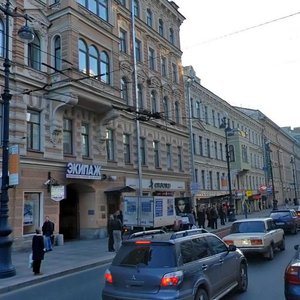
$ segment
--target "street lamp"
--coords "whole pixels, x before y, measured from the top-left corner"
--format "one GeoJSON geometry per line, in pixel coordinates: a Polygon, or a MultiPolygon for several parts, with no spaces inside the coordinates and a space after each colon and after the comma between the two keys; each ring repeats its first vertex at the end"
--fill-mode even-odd
{"type": "Polygon", "coordinates": [[[268,175],[270,176],[272,188],[273,206],[273,210],[277,210],[278,209],[277,204],[276,196],[274,183],[273,170],[271,157],[270,153],[273,151],[270,148],[270,143],[266,143],[265,146],[266,148],[267,164],[268,175]]]}
{"type": "Polygon", "coordinates": [[[26,20],[26,24],[18,32],[21,39],[24,39],[29,42],[33,41],[34,37],[33,31],[28,27],[27,22],[29,18],[25,15],[20,14],[15,11],[10,9],[10,2],[7,0],[5,6],[0,6],[0,10],[4,13],[6,18],[5,31],[5,41],[4,64],[3,62],[4,70],[4,90],[2,95],[3,105],[3,121],[2,144],[2,181],[0,201],[0,274],[0,278],[4,278],[14,276],[16,272],[15,268],[12,264],[11,259],[11,248],[13,241],[9,236],[12,231],[8,223],[8,209],[9,195],[8,197],[9,181],[8,165],[9,159],[9,120],[10,102],[11,98],[9,82],[10,68],[11,64],[9,58],[9,17],[21,17],[26,20]]]}
{"type": "Polygon", "coordinates": [[[295,168],[295,161],[293,156],[291,156],[290,162],[292,166],[293,182],[294,188],[294,192],[295,196],[294,203],[296,205],[298,205],[298,201],[297,192],[296,183],[295,168]]]}
{"type": "Polygon", "coordinates": [[[229,149],[228,140],[228,133],[230,130],[229,124],[227,124],[227,118],[223,116],[222,123],[220,126],[220,128],[224,128],[225,134],[225,148],[226,152],[227,172],[228,179],[229,195],[229,216],[228,218],[229,222],[232,222],[236,220],[235,215],[235,207],[234,200],[232,194],[231,178],[230,161],[229,149]]]}

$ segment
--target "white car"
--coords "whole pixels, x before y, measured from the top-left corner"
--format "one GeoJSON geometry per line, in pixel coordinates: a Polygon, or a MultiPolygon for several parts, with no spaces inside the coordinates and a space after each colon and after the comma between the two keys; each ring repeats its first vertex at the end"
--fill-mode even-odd
{"type": "Polygon", "coordinates": [[[239,220],[232,223],[230,230],[230,234],[223,237],[224,242],[229,245],[232,244],[242,250],[244,254],[251,253],[259,253],[263,255],[271,261],[274,257],[274,250],[278,247],[281,251],[285,250],[285,237],[284,232],[281,228],[276,228],[275,224],[272,218],[266,217],[268,218],[252,218],[239,220]]]}

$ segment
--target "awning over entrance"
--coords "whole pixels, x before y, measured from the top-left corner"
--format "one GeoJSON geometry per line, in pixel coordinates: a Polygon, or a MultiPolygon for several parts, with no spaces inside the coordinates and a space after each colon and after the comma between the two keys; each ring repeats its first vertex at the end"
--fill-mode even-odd
{"type": "Polygon", "coordinates": [[[134,192],[135,190],[135,189],[129,186],[123,186],[121,187],[113,187],[109,188],[104,191],[106,193],[117,193],[130,192],[134,192]]]}

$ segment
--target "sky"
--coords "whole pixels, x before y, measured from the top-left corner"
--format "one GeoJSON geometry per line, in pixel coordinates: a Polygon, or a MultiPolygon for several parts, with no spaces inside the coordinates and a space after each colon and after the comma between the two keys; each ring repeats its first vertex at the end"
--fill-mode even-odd
{"type": "Polygon", "coordinates": [[[280,127],[289,126],[293,128],[300,127],[300,0],[173,0],[179,7],[179,11],[186,19],[183,23],[180,30],[181,48],[183,52],[182,61],[184,66],[192,65],[203,86],[227,102],[231,105],[259,110],[280,127]]]}

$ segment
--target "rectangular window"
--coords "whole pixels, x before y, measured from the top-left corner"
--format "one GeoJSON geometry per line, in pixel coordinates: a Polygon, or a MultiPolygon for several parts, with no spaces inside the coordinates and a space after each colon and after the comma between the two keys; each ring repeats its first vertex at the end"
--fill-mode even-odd
{"type": "Polygon", "coordinates": [[[172,69],[173,81],[174,83],[178,83],[178,72],[177,65],[173,63],[172,65],[172,69]]]}
{"type": "Polygon", "coordinates": [[[214,189],[213,184],[213,182],[212,171],[209,171],[209,176],[210,190],[213,190],[214,189]]]}
{"type": "Polygon", "coordinates": [[[142,54],[141,41],[137,39],[135,41],[136,58],[137,63],[138,63],[142,61],[142,56],[141,56],[142,54]]]}
{"type": "Polygon", "coordinates": [[[81,144],[82,156],[87,157],[89,157],[89,128],[88,124],[82,123],[81,128],[81,144]]]}
{"type": "Polygon", "coordinates": [[[123,140],[124,156],[124,161],[126,164],[130,163],[130,136],[127,134],[123,134],[123,140]]]}
{"type": "Polygon", "coordinates": [[[159,148],[159,143],[158,141],[154,141],[153,143],[154,157],[154,164],[155,168],[159,168],[160,166],[159,148]]]}
{"type": "Polygon", "coordinates": [[[217,143],[215,140],[214,143],[215,155],[215,159],[218,159],[218,152],[217,143]]]}
{"type": "Polygon", "coordinates": [[[197,168],[194,170],[195,174],[195,182],[199,182],[199,178],[198,169],[197,168]]]}
{"type": "Polygon", "coordinates": [[[171,150],[172,146],[169,144],[166,145],[167,149],[167,169],[171,169],[172,167],[172,159],[171,150]]]}
{"type": "Polygon", "coordinates": [[[205,123],[208,124],[209,124],[208,111],[208,107],[206,106],[204,107],[204,111],[205,117],[204,115],[205,119],[205,123]]]}
{"type": "Polygon", "coordinates": [[[207,146],[207,150],[206,148],[207,152],[207,157],[211,158],[210,145],[210,139],[207,139],[207,144],[206,142],[207,146]]]}
{"type": "Polygon", "coordinates": [[[197,117],[200,121],[201,117],[200,106],[200,102],[198,101],[196,101],[196,119],[197,117]]]}
{"type": "Polygon", "coordinates": [[[202,136],[199,136],[199,155],[202,156],[203,156],[203,140],[202,136]]]}
{"type": "Polygon", "coordinates": [[[27,148],[33,150],[40,150],[40,132],[41,128],[40,119],[40,113],[36,111],[31,110],[27,110],[27,119],[28,117],[27,126],[27,148]]]}
{"type": "Polygon", "coordinates": [[[151,48],[149,48],[148,55],[148,59],[149,69],[154,70],[155,70],[155,50],[151,48]]]}
{"type": "Polygon", "coordinates": [[[216,126],[215,111],[213,110],[212,110],[212,118],[213,126],[216,126]]]}
{"type": "Polygon", "coordinates": [[[205,172],[203,169],[201,172],[201,181],[202,189],[205,190],[206,189],[205,180],[205,172]]]}
{"type": "Polygon", "coordinates": [[[107,159],[109,161],[113,161],[114,159],[114,137],[113,130],[109,129],[107,129],[106,132],[106,141],[107,159]]]}
{"type": "Polygon", "coordinates": [[[223,145],[221,142],[219,145],[220,157],[220,158],[223,162],[224,159],[223,150],[223,145]]]}
{"type": "Polygon", "coordinates": [[[178,153],[178,170],[181,171],[183,170],[182,157],[182,147],[178,147],[177,149],[178,153]]]}
{"type": "Polygon", "coordinates": [[[63,119],[63,153],[66,154],[73,154],[73,140],[72,135],[73,137],[72,128],[72,120],[68,119],[63,119]]]}
{"type": "Polygon", "coordinates": [[[216,173],[217,179],[217,190],[218,190],[222,189],[220,187],[220,172],[218,172],[216,173]]]}
{"type": "Polygon", "coordinates": [[[142,165],[146,165],[146,155],[145,142],[145,138],[140,138],[140,149],[141,163],[142,165]]]}
{"type": "Polygon", "coordinates": [[[167,68],[166,57],[161,57],[161,75],[165,77],[167,77],[167,68]]]}
{"type": "Polygon", "coordinates": [[[40,227],[41,225],[41,207],[42,209],[41,201],[41,197],[40,193],[24,193],[23,222],[23,235],[31,234],[35,233],[35,229],[40,227]]]}
{"type": "Polygon", "coordinates": [[[192,137],[192,141],[193,145],[192,143],[193,150],[193,153],[196,154],[196,136],[193,132],[192,137]]]}
{"type": "Polygon", "coordinates": [[[119,48],[120,52],[127,53],[127,32],[121,29],[120,30],[120,41],[119,48]]]}

